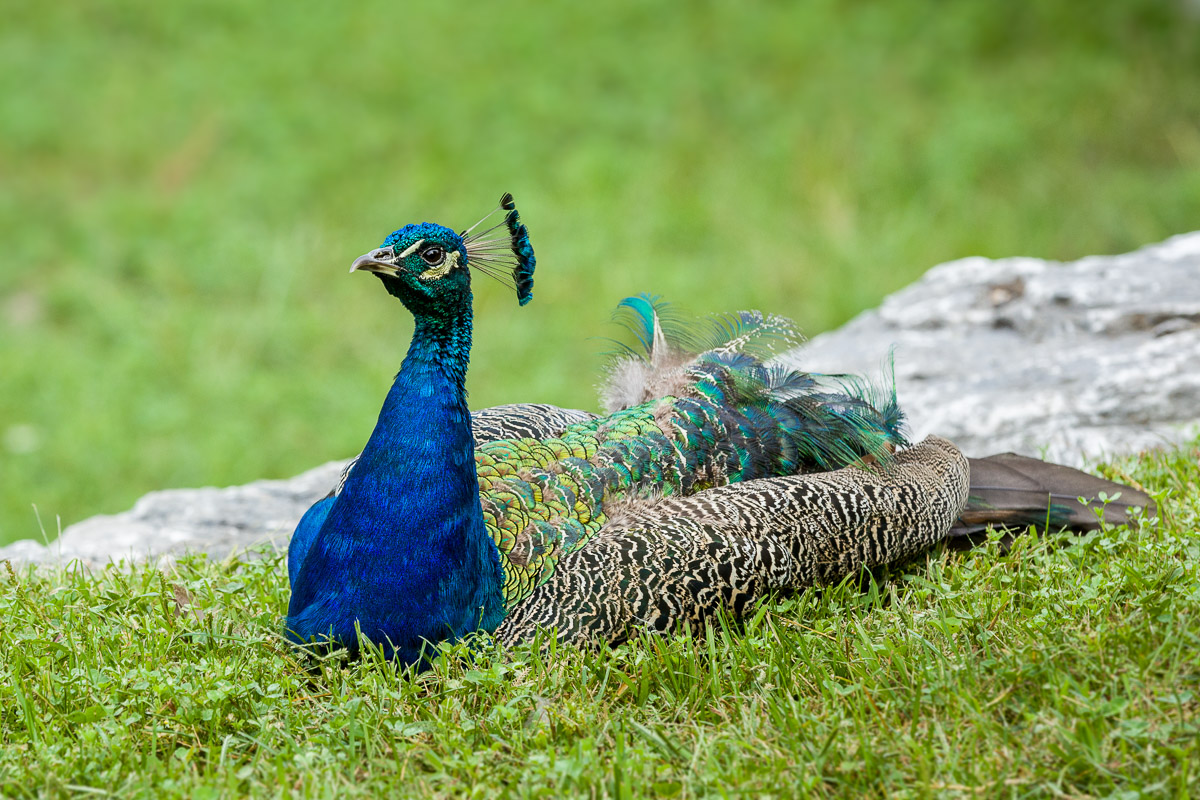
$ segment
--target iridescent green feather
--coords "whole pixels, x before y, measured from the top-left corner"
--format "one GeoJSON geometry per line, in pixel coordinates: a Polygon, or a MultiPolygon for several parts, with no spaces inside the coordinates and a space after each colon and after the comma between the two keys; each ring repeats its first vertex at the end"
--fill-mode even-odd
{"type": "Polygon", "coordinates": [[[654,348],[672,347],[668,379],[677,391],[567,428],[559,438],[503,440],[478,445],[476,457],[485,523],[499,550],[505,572],[505,607],[512,608],[549,577],[562,555],[582,547],[601,530],[615,504],[662,495],[688,494],[742,480],[836,468],[869,455],[885,457],[891,446],[904,441],[899,433],[900,416],[891,397],[876,407],[865,388],[846,385],[830,388],[813,376],[763,365],[772,343],[794,340],[794,330],[781,318],[737,315],[692,328],[663,324],[657,300],[642,297],[625,301],[643,353],[627,347],[622,358],[652,362],[667,355],[654,348]],[[696,357],[680,352],[680,341],[701,342],[708,348],[696,357]]]}

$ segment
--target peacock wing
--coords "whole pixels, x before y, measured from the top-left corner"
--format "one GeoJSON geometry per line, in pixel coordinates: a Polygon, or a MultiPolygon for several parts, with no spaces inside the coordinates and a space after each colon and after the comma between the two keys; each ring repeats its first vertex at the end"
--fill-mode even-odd
{"type": "Polygon", "coordinates": [[[521,403],[496,406],[472,412],[472,430],[476,444],[505,439],[545,439],[560,436],[568,426],[597,418],[594,414],[582,410],[568,409],[546,404],[521,403]]]}
{"type": "Polygon", "coordinates": [[[635,629],[667,630],[680,625],[700,625],[720,609],[739,617],[769,592],[834,582],[861,569],[906,559],[941,540],[962,509],[967,497],[968,467],[966,458],[947,440],[933,437],[899,454],[884,468],[845,467],[836,471],[753,480],[612,511],[609,523],[580,549],[562,556],[552,574],[511,610],[495,635],[510,644],[529,638],[539,629],[553,629],[563,641],[619,643],[635,629]]]}

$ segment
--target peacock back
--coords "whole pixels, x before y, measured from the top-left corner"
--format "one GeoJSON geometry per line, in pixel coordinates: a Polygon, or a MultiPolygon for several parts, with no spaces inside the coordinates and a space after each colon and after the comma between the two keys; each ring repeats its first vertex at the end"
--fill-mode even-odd
{"type": "Polygon", "coordinates": [[[551,577],[560,558],[585,546],[616,516],[634,512],[638,505],[753,479],[835,469],[869,456],[887,458],[891,449],[903,443],[900,414],[892,394],[767,364],[765,359],[778,343],[794,341],[796,335],[790,321],[751,313],[710,321],[701,327],[663,324],[664,305],[651,298],[631,298],[623,304],[640,347],[625,349],[613,364],[605,391],[610,414],[569,424],[557,437],[504,439],[478,443],[475,454],[484,522],[499,552],[505,576],[504,603],[510,610],[551,577]]]}

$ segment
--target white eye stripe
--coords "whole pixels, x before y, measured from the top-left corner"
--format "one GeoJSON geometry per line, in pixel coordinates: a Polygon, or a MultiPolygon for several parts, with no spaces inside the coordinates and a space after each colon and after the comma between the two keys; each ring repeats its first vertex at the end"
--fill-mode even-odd
{"type": "Polygon", "coordinates": [[[424,239],[419,239],[396,257],[399,259],[403,259],[415,253],[425,241],[424,239]]]}

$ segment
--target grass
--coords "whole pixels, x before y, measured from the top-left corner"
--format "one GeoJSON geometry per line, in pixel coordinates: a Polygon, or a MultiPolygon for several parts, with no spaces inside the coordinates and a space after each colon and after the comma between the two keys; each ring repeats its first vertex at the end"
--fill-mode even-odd
{"type": "MultiPolygon", "coordinates": [[[[65,522],[124,508],[148,489],[283,476],[359,448],[407,341],[406,315],[369,280],[342,277],[347,261],[411,218],[469,224],[505,189],[516,193],[540,254],[536,303],[519,311],[499,286],[479,284],[473,404],[533,399],[588,407],[609,309],[626,293],[655,291],[699,312],[752,306],[795,316],[811,333],[836,325],[940,261],[967,255],[1069,257],[1126,250],[1195,227],[1200,207],[1200,28],[1189,4],[1142,0],[1087,7],[1065,0],[1029,5],[817,2],[797,4],[622,2],[593,7],[515,2],[463,11],[443,4],[148,3],[0,3],[0,234],[5,246],[0,288],[0,542],[40,535],[30,504],[65,522]]],[[[932,553],[920,564],[771,603],[741,631],[649,639],[604,652],[447,653],[430,675],[401,676],[387,663],[300,662],[276,635],[286,600],[282,560],[182,563],[165,572],[141,566],[0,573],[0,796],[243,796],[417,795],[1186,797],[1200,795],[1199,455],[1194,447],[1116,467],[1169,499],[1161,522],[1104,530],[1073,546],[1021,538],[1012,552],[932,553]]]]}
{"type": "Polygon", "coordinates": [[[740,632],[718,625],[697,636],[650,637],[597,653],[523,646],[508,654],[446,649],[431,673],[407,676],[381,660],[302,662],[278,636],[287,587],[280,556],[225,562],[187,560],[163,572],[143,566],[8,572],[0,601],[0,794],[7,797],[140,796],[234,797],[463,796],[484,797],[1042,797],[1189,798],[1200,793],[1200,440],[1188,448],[1132,459],[1101,470],[1108,477],[1141,483],[1162,501],[1161,519],[1093,533],[1066,547],[1060,538],[1020,537],[1005,555],[994,542],[967,554],[936,550],[910,565],[764,605],[740,632]]]}
{"type": "Polygon", "coordinates": [[[590,407],[610,310],[627,293],[655,291],[696,312],[756,307],[795,317],[810,334],[836,325],[941,261],[972,254],[1060,257],[1123,251],[1196,227],[1200,209],[1200,27],[1191,4],[1158,0],[1086,5],[1066,0],[1037,3],[731,3],[618,2],[595,6],[517,2],[462,9],[434,2],[329,4],[206,2],[26,3],[0,0],[0,237],[4,244],[0,293],[0,543],[39,535],[33,503],[49,527],[124,508],[149,489],[284,477],[361,447],[407,342],[408,317],[369,277],[344,275],[348,262],[403,222],[421,218],[469,225],[505,190],[514,190],[540,256],[535,303],[520,310],[501,286],[478,284],[476,348],[470,383],[475,406],[526,399],[590,407]]]}

